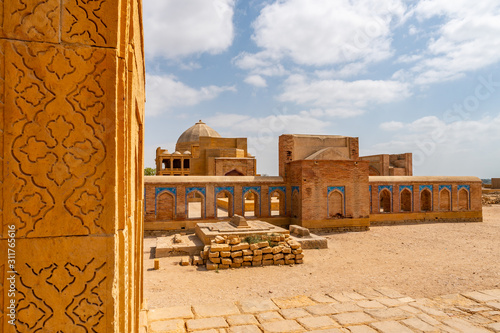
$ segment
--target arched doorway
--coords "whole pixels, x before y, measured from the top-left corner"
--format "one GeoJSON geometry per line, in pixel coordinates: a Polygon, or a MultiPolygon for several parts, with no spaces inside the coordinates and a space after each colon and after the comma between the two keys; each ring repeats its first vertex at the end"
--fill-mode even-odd
{"type": "Polygon", "coordinates": [[[428,211],[432,211],[432,194],[430,190],[429,189],[425,189],[421,191],[420,196],[420,210],[424,212],[428,211]]]}
{"type": "Polygon", "coordinates": [[[173,220],[175,216],[175,198],[171,193],[167,191],[163,191],[158,195],[156,203],[156,220],[160,220],[162,221],[169,220],[173,220]]]}
{"type": "Polygon", "coordinates": [[[402,212],[411,212],[412,210],[412,195],[411,191],[407,188],[406,188],[402,190],[400,196],[400,208],[402,212]]]}
{"type": "Polygon", "coordinates": [[[459,190],[458,195],[458,208],[460,211],[464,211],[469,210],[469,192],[464,188],[463,188],[459,190]]]}
{"type": "Polygon", "coordinates": [[[234,169],[230,171],[225,174],[225,176],[243,176],[245,175],[241,172],[235,169],[234,169]]]}
{"type": "Polygon", "coordinates": [[[331,218],[340,218],[344,216],[344,199],[343,195],[340,191],[336,190],[333,190],[328,196],[328,217],[331,218]]]}
{"type": "Polygon", "coordinates": [[[217,218],[231,217],[234,215],[233,210],[233,196],[229,191],[225,190],[219,192],[216,197],[216,210],[215,214],[217,218]]]}
{"type": "Polygon", "coordinates": [[[243,199],[243,215],[246,217],[258,217],[260,214],[260,198],[258,193],[252,190],[246,192],[243,199]]]}
{"type": "Polygon", "coordinates": [[[270,203],[269,201],[270,209],[270,215],[273,216],[284,216],[286,215],[286,211],[285,207],[286,199],[284,193],[280,190],[274,190],[270,195],[270,203]]]}
{"type": "Polygon", "coordinates": [[[383,189],[379,194],[379,203],[380,201],[379,211],[382,213],[387,213],[391,212],[392,205],[391,204],[391,199],[392,195],[390,191],[387,189],[383,189]]]}
{"type": "Polygon", "coordinates": [[[441,190],[439,194],[439,210],[442,211],[450,211],[451,209],[451,195],[450,191],[446,188],[445,188],[441,190]]]}
{"type": "Polygon", "coordinates": [[[186,206],[187,208],[186,215],[188,219],[201,219],[205,218],[205,198],[203,194],[199,191],[196,190],[189,193],[186,198],[186,206]]]}

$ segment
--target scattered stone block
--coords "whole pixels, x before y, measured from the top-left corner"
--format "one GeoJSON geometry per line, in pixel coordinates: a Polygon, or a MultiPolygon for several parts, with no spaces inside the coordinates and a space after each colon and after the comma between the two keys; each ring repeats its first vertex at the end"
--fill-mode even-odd
{"type": "Polygon", "coordinates": [[[202,257],[198,256],[194,256],[192,260],[192,264],[195,265],[203,265],[204,263],[204,261],[202,257]]]}
{"type": "Polygon", "coordinates": [[[180,265],[182,266],[186,266],[191,265],[191,261],[190,257],[186,256],[185,256],[181,258],[180,265]]]}
{"type": "Polygon", "coordinates": [[[155,270],[159,270],[160,266],[160,264],[159,259],[154,259],[154,268],[155,270]]]}
{"type": "Polygon", "coordinates": [[[309,228],[308,230],[307,228],[297,225],[290,225],[289,229],[290,233],[290,234],[295,235],[300,237],[309,236],[310,234],[309,228]]]}

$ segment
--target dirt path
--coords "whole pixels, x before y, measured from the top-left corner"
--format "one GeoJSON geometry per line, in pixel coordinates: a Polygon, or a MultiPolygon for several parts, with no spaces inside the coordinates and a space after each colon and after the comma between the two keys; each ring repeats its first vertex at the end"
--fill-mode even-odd
{"type": "MultiPolygon", "coordinates": [[[[438,295],[484,289],[500,288],[500,204],[483,208],[484,223],[450,223],[373,227],[367,232],[336,234],[326,235],[330,247],[326,250],[305,250],[304,264],[293,266],[270,266],[222,270],[218,272],[193,267],[180,267],[178,257],[160,259],[161,270],[152,271],[153,263],[149,253],[145,253],[144,294],[150,308],[207,303],[224,300],[231,301],[260,297],[267,298],[344,291],[365,286],[374,287],[390,287],[412,297],[429,297],[438,295]]],[[[156,244],[154,239],[145,239],[145,251],[156,244]]]]}

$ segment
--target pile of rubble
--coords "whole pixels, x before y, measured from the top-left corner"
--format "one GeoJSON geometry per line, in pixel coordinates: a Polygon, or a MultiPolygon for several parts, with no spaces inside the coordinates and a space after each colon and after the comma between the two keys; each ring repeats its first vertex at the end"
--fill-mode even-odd
{"type": "Polygon", "coordinates": [[[193,259],[193,264],[200,265],[206,265],[208,270],[212,270],[252,266],[285,265],[299,264],[303,263],[303,251],[300,243],[294,240],[288,235],[263,235],[248,237],[243,240],[239,237],[230,237],[216,236],[211,245],[205,246],[199,257],[195,256],[193,259]]]}
{"type": "Polygon", "coordinates": [[[500,204],[500,190],[499,192],[489,193],[483,193],[482,198],[482,205],[489,205],[496,204],[500,204]]]}

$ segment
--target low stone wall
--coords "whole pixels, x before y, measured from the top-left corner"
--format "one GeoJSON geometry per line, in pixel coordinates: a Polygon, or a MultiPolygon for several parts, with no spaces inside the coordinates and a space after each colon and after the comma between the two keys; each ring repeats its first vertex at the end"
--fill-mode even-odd
{"type": "Polygon", "coordinates": [[[207,270],[212,270],[256,266],[283,265],[302,264],[304,255],[301,244],[294,240],[288,235],[271,235],[273,234],[256,237],[249,237],[243,240],[239,237],[228,238],[228,237],[217,236],[211,245],[205,246],[204,250],[200,252],[200,256],[193,257],[193,264],[198,265],[206,265],[207,270]]]}

